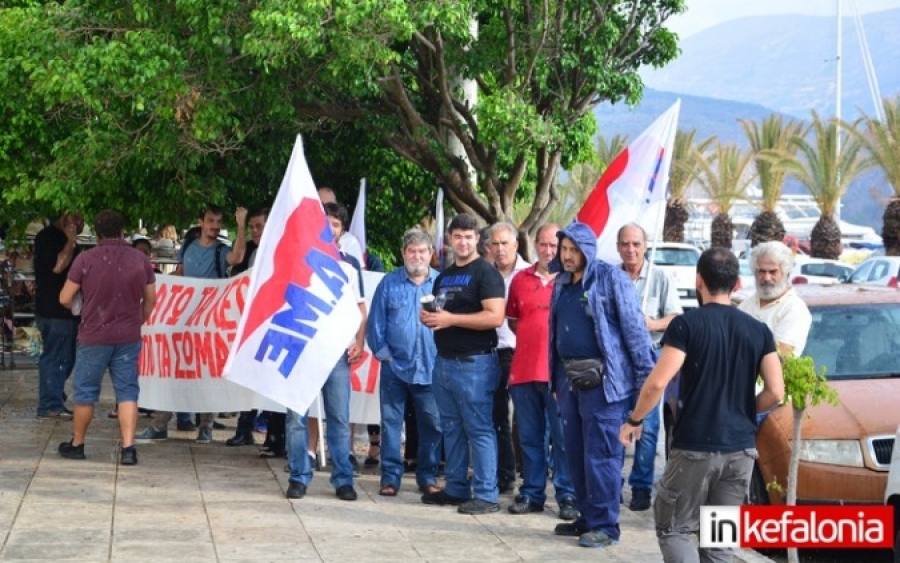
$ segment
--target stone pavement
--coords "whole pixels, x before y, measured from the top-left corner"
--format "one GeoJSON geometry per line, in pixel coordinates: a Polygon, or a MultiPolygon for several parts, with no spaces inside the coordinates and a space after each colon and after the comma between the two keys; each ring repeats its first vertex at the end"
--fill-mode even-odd
{"type": "MultiPolygon", "coordinates": [[[[422,506],[413,479],[405,479],[398,497],[379,497],[377,472],[367,472],[357,480],[358,502],[339,501],[328,483],[327,473],[318,472],[304,500],[289,501],[283,496],[288,482],[283,460],[260,460],[255,447],[226,448],[223,441],[232,434],[231,429],[214,432],[214,444],[194,445],[194,433],[171,432],[169,441],[138,446],[138,466],[118,466],[117,422],[106,417],[112,398],[106,387],[86,442],[87,461],[62,460],[56,452],[58,444],[70,438],[71,421],[34,418],[38,376],[34,368],[0,372],[0,561],[177,561],[181,562],[346,561],[594,561],[661,562],[650,511],[637,514],[622,507],[622,543],[609,549],[578,548],[575,538],[554,537],[551,530],[558,522],[554,503],[542,514],[514,516],[505,512],[513,494],[503,495],[500,514],[475,517],[458,514],[453,507],[422,506]]],[[[741,553],[743,560],[764,560],[752,552],[741,553]]]]}

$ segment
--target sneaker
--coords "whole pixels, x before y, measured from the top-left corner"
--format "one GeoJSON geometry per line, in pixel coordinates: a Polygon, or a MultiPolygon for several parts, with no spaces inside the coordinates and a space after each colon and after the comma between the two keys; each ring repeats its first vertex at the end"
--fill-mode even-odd
{"type": "Polygon", "coordinates": [[[120,465],[136,465],[138,462],[136,453],[136,449],[133,445],[129,447],[125,447],[120,450],[120,465]]]}
{"type": "Polygon", "coordinates": [[[508,506],[508,511],[510,514],[514,514],[521,515],[519,514],[538,513],[544,511],[544,505],[530,501],[530,500],[522,496],[517,496],[514,503],[508,506]]]}
{"type": "Polygon", "coordinates": [[[499,504],[486,501],[479,499],[473,499],[461,504],[458,508],[458,512],[463,514],[474,515],[480,515],[492,513],[499,511],[499,504]]]}
{"type": "Polygon", "coordinates": [[[234,446],[253,445],[255,444],[254,439],[252,433],[236,433],[233,437],[226,440],[226,446],[234,446]]]}
{"type": "Polygon", "coordinates": [[[70,459],[81,460],[85,460],[84,448],[84,444],[74,446],[71,441],[60,443],[58,447],[58,452],[62,457],[70,459]]]}
{"type": "Polygon", "coordinates": [[[646,489],[632,489],[632,498],[628,508],[633,511],[645,511],[649,509],[651,505],[651,491],[646,489]]]}
{"type": "Polygon", "coordinates": [[[421,497],[421,502],[425,504],[442,506],[446,505],[459,506],[469,501],[469,499],[453,497],[447,494],[444,490],[441,490],[433,493],[426,492],[421,497]]]}
{"type": "Polygon", "coordinates": [[[198,430],[198,434],[195,442],[203,444],[210,443],[212,442],[212,430],[208,427],[202,427],[198,430]]]}
{"type": "Polygon", "coordinates": [[[147,427],[145,430],[135,436],[135,440],[146,441],[157,441],[166,440],[168,437],[167,430],[157,430],[152,427],[147,427]]]}
{"type": "Polygon", "coordinates": [[[35,418],[42,419],[58,419],[67,420],[72,418],[72,413],[65,410],[59,411],[47,411],[43,413],[37,413],[35,418]]]}
{"type": "Polygon", "coordinates": [[[579,538],[578,545],[584,547],[596,548],[601,547],[609,547],[618,544],[618,541],[610,537],[604,532],[600,530],[594,530],[583,533],[579,538]]]}
{"type": "Polygon", "coordinates": [[[336,495],[340,500],[349,501],[353,501],[357,500],[357,493],[352,485],[342,485],[336,489],[336,495]]]}
{"type": "Polygon", "coordinates": [[[561,523],[556,526],[554,530],[554,535],[573,537],[579,537],[587,531],[584,528],[576,523],[561,523]]]}
{"type": "Polygon", "coordinates": [[[355,455],[351,454],[350,453],[349,460],[354,476],[361,476],[361,470],[360,465],[355,455]]]}
{"type": "Polygon", "coordinates": [[[580,513],[575,505],[575,500],[572,498],[565,498],[559,505],[559,511],[558,515],[561,520],[572,521],[577,520],[580,515],[580,513]]]}
{"type": "Polygon", "coordinates": [[[177,422],[177,431],[194,431],[198,428],[193,422],[187,421],[189,422],[177,422]]]}
{"type": "Polygon", "coordinates": [[[289,482],[288,488],[286,492],[286,497],[289,499],[302,499],[305,495],[307,491],[307,487],[301,483],[293,482],[289,482]]]}

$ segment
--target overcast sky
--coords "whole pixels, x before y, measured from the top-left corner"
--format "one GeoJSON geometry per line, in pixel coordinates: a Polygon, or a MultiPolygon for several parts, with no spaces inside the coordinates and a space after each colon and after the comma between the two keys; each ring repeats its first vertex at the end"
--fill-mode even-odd
{"type": "MultiPolygon", "coordinates": [[[[836,0],[687,0],[688,8],[686,13],[668,20],[668,27],[679,34],[683,38],[728,20],[749,16],[783,14],[799,14],[833,16],[836,12],[836,0]]],[[[896,8],[900,8],[900,0],[842,0],[842,14],[849,17],[855,13],[854,3],[862,14],[896,8]]]]}

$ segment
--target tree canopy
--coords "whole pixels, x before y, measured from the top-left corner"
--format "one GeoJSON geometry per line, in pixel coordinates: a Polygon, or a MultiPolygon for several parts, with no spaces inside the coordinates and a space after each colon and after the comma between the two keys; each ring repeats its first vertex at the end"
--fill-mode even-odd
{"type": "Polygon", "coordinates": [[[589,159],[596,126],[591,111],[600,101],[638,102],[643,87],[637,71],[644,66],[663,66],[677,55],[676,36],[663,26],[667,18],[686,9],[684,0],[522,0],[517,2],[418,0],[136,0],[126,3],[104,0],[72,0],[60,2],[1,2],[0,11],[0,110],[6,134],[0,142],[0,188],[6,211],[118,207],[134,218],[171,222],[192,218],[201,201],[249,205],[270,203],[298,132],[321,152],[308,156],[317,182],[326,163],[340,170],[377,168],[385,183],[369,183],[372,201],[388,209],[399,201],[430,204],[436,185],[443,186],[453,206],[488,220],[519,219],[523,233],[532,234],[558,200],[556,170],[589,159]],[[532,201],[526,217],[512,217],[515,201],[532,201]]]}

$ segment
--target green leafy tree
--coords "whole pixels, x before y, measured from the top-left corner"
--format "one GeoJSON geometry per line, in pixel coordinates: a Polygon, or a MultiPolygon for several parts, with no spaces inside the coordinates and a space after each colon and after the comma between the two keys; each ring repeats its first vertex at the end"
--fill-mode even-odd
{"type": "MultiPolygon", "coordinates": [[[[802,426],[807,408],[824,403],[838,405],[837,392],[829,386],[825,377],[826,370],[824,366],[817,372],[813,357],[788,355],[782,357],[782,364],[785,388],[785,402],[789,404],[793,414],[793,431],[788,475],[786,504],[792,506],[796,504],[799,462],[802,445],[802,426]]],[[[789,561],[797,563],[799,560],[796,548],[788,550],[789,561]]]]}

